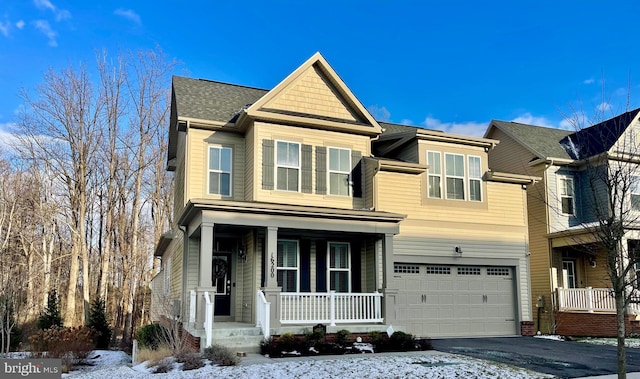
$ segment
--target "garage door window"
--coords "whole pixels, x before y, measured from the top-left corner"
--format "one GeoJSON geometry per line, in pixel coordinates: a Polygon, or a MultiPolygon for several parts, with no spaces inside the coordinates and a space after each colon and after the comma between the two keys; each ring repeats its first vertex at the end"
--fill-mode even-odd
{"type": "Polygon", "coordinates": [[[446,266],[426,266],[426,274],[446,275],[450,275],[451,273],[451,268],[446,266]]]}
{"type": "Polygon", "coordinates": [[[490,276],[509,276],[510,274],[510,269],[508,268],[498,267],[494,267],[492,268],[487,268],[487,275],[490,276]]]}
{"type": "Polygon", "coordinates": [[[328,255],[328,271],[330,290],[333,290],[337,292],[350,292],[350,264],[349,243],[344,243],[330,242],[328,245],[329,250],[328,255]]]}
{"type": "Polygon", "coordinates": [[[394,267],[394,273],[420,274],[418,273],[420,273],[418,265],[397,264],[395,264],[394,267]]]}
{"type": "Polygon", "coordinates": [[[458,275],[481,275],[481,273],[480,268],[476,267],[458,267],[457,270],[458,275]]]}

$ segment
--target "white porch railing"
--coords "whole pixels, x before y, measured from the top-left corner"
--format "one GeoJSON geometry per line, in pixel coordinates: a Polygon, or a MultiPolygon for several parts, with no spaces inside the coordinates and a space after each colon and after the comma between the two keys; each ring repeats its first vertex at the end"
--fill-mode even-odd
{"type": "Polygon", "coordinates": [[[615,299],[611,288],[594,288],[588,287],[586,288],[557,288],[558,311],[563,311],[612,312],[616,312],[615,299]]]}
{"type": "Polygon", "coordinates": [[[192,326],[197,327],[197,321],[203,321],[202,325],[205,332],[205,338],[206,348],[212,344],[214,309],[214,304],[208,291],[202,291],[190,290],[189,315],[189,322],[192,326]],[[199,297],[197,292],[201,292],[202,298],[204,301],[201,306],[200,314],[198,316],[198,303],[199,297]],[[202,314],[203,313],[202,306],[204,306],[204,318],[202,314]]]}
{"type": "Polygon", "coordinates": [[[382,293],[375,292],[371,293],[338,293],[331,291],[327,293],[280,293],[280,323],[285,324],[304,324],[327,323],[332,327],[339,323],[366,323],[383,322],[381,303],[382,293]]]}
{"type": "Polygon", "coordinates": [[[256,319],[256,326],[261,328],[264,339],[270,338],[270,309],[271,303],[267,301],[265,297],[263,292],[259,290],[257,293],[256,319]]]}

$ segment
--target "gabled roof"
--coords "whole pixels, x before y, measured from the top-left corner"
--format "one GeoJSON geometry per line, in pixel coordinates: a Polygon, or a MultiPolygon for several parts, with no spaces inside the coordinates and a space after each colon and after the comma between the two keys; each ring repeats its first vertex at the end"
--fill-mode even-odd
{"type": "Polygon", "coordinates": [[[175,106],[178,118],[185,118],[223,122],[221,123],[234,122],[241,110],[249,106],[270,91],[261,89],[201,79],[173,76],[173,95],[175,99],[175,106]]]}
{"type": "Polygon", "coordinates": [[[624,132],[638,114],[640,112],[640,108],[638,108],[592,126],[578,131],[562,139],[560,143],[568,153],[572,159],[582,159],[595,156],[603,153],[609,151],[620,138],[624,132]]]}
{"type": "Polygon", "coordinates": [[[487,138],[493,126],[501,130],[540,159],[554,158],[571,159],[560,143],[563,138],[572,133],[571,131],[512,122],[496,120],[492,120],[485,134],[487,138]]]}
{"type": "Polygon", "coordinates": [[[492,120],[485,136],[489,135],[494,127],[501,130],[531,152],[538,158],[543,160],[552,159],[577,160],[591,157],[609,151],[621,137],[627,128],[640,112],[640,108],[638,108],[576,132],[546,127],[496,120],[492,120]]]}

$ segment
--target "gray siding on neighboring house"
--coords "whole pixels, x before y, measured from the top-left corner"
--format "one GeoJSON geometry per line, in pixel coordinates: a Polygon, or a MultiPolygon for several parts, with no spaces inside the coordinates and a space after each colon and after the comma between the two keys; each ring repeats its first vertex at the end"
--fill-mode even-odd
{"type": "Polygon", "coordinates": [[[605,183],[597,178],[602,177],[601,175],[606,175],[606,167],[604,166],[590,168],[580,172],[579,179],[579,188],[581,219],[582,222],[587,223],[598,221],[597,213],[605,214],[608,201],[608,189],[605,183]],[[598,211],[597,207],[603,208],[598,211]]]}
{"type": "Polygon", "coordinates": [[[573,226],[579,225],[581,220],[582,212],[581,205],[582,201],[581,184],[582,181],[578,172],[572,171],[561,167],[551,166],[547,171],[547,185],[549,196],[547,197],[549,210],[550,230],[551,233],[561,231],[573,226]],[[574,184],[574,216],[563,214],[562,209],[559,182],[559,176],[565,176],[573,178],[574,184]]]}

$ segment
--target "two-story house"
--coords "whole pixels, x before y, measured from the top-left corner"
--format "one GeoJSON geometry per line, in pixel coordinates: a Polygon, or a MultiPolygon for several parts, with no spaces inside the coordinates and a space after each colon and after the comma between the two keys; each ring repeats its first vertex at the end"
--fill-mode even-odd
{"type": "MultiPolygon", "coordinates": [[[[489,153],[489,166],[497,170],[542,178],[528,188],[528,218],[531,259],[531,291],[535,325],[535,329],[543,333],[556,333],[564,335],[616,336],[615,304],[607,271],[606,252],[597,236],[598,220],[611,214],[609,200],[616,197],[610,191],[624,192],[620,186],[627,186],[625,197],[632,196],[638,188],[630,182],[640,180],[640,171],[636,166],[638,120],[640,108],[578,131],[572,131],[494,120],[489,125],[484,137],[500,140],[500,144],[489,153]]],[[[635,227],[626,228],[623,240],[624,250],[633,250],[639,236],[635,227]]],[[[632,322],[636,316],[629,316],[628,332],[638,327],[632,322]]],[[[631,206],[631,198],[620,199],[631,206]]],[[[638,312],[632,304],[628,312],[638,312]]],[[[616,217],[626,218],[618,212],[616,217]]],[[[630,209],[621,203],[622,209],[630,209]]]]}
{"type": "Polygon", "coordinates": [[[153,318],[180,316],[186,331],[201,339],[201,346],[255,330],[263,337],[289,332],[300,333],[319,323],[328,325],[328,332],[346,328],[353,332],[385,330],[390,326],[422,337],[520,334],[522,324],[528,334],[531,320],[528,269],[528,246],[525,187],[531,182],[527,176],[490,172],[487,153],[497,144],[496,140],[458,136],[419,128],[381,123],[375,120],[318,52],[270,91],[205,80],[173,77],[168,166],[175,176],[175,228],[158,242],[156,255],[162,257],[162,270],[153,281],[153,318]]]}

